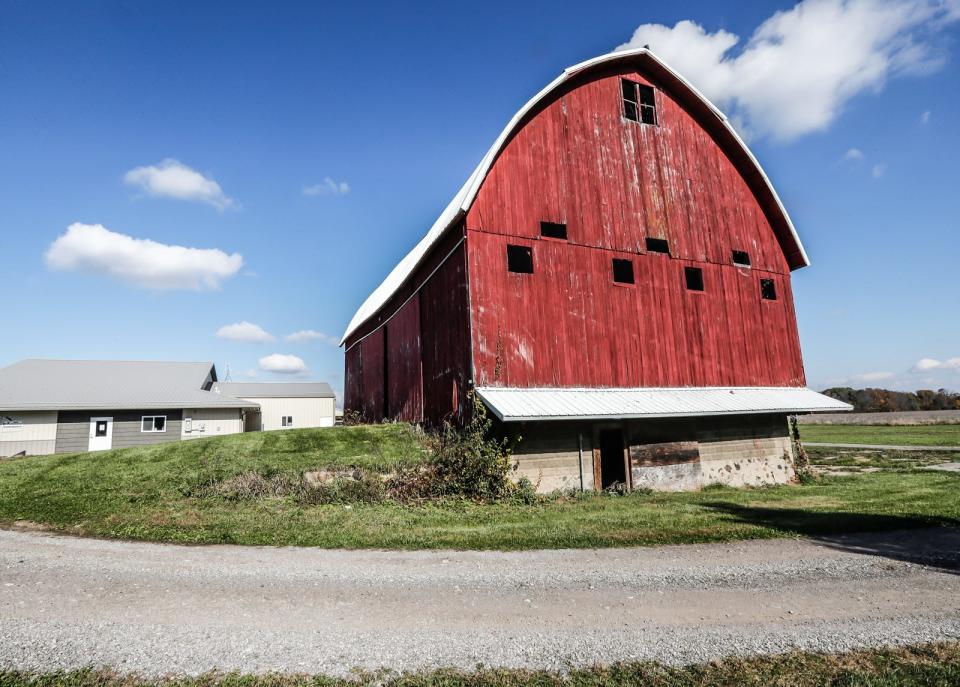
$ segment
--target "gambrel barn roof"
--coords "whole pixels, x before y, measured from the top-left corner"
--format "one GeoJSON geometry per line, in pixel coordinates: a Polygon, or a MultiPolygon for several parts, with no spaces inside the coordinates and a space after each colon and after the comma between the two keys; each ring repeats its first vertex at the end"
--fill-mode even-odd
{"type": "Polygon", "coordinates": [[[462,187],[419,243],[410,251],[361,305],[343,334],[341,345],[365,322],[379,311],[413,272],[448,228],[468,211],[489,171],[502,150],[537,107],[573,79],[596,69],[626,63],[635,63],[645,73],[654,78],[697,117],[701,124],[716,140],[744,178],[763,209],[775,232],[788,264],[792,270],[809,265],[809,260],[790,218],[766,174],[745,143],[730,124],[726,116],[689,82],[645,47],[606,54],[567,68],[552,82],[526,103],[512,118],[462,187]]]}

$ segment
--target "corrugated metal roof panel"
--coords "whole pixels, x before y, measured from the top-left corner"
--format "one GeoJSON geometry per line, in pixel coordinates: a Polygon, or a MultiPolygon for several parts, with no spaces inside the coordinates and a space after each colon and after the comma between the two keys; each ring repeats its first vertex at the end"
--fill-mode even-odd
{"type": "Polygon", "coordinates": [[[524,388],[478,387],[476,393],[502,421],[553,420],[579,420],[720,415],[782,412],[787,413],[852,411],[850,405],[803,387],[694,387],[672,388],[524,388]]]}
{"type": "Polygon", "coordinates": [[[329,384],[321,382],[221,382],[214,386],[222,394],[239,398],[335,398],[335,394],[329,384]]]}
{"type": "Polygon", "coordinates": [[[213,374],[213,364],[209,362],[191,362],[60,360],[28,359],[0,369],[0,410],[123,409],[193,408],[218,407],[259,407],[255,403],[203,390],[204,383],[213,374]]]}

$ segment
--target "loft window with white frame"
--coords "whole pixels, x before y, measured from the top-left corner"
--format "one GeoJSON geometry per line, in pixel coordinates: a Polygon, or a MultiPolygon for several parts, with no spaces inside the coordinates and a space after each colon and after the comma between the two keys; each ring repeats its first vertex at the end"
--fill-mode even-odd
{"type": "Polygon", "coordinates": [[[141,422],[141,432],[153,433],[166,432],[166,416],[143,416],[141,422]]]}
{"type": "Polygon", "coordinates": [[[293,416],[282,416],[282,427],[293,427],[293,416]]]}
{"type": "Polygon", "coordinates": [[[624,113],[624,118],[644,124],[657,125],[657,118],[655,96],[653,87],[622,78],[621,85],[624,113]]]}

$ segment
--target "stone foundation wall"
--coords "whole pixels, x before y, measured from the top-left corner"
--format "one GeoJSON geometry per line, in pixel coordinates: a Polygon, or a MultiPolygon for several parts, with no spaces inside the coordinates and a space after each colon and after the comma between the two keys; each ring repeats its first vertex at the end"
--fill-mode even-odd
{"type": "MultiPolygon", "coordinates": [[[[787,483],[794,477],[793,448],[785,415],[742,415],[738,416],[623,421],[625,449],[633,456],[647,455],[651,446],[657,447],[656,459],[639,461],[631,457],[631,480],[633,489],[647,488],[659,491],[684,491],[695,490],[711,484],[723,484],[737,487],[787,483]],[[675,457],[670,454],[672,446],[678,447],[675,457]]],[[[515,450],[516,478],[526,476],[543,493],[564,489],[594,490],[594,427],[591,423],[557,422],[525,423],[520,429],[522,440],[515,450]]]]}

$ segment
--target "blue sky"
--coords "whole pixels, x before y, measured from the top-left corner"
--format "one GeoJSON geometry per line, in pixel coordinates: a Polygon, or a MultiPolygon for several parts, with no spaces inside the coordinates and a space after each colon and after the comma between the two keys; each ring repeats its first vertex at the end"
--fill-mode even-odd
{"type": "Polygon", "coordinates": [[[27,357],[214,360],[222,372],[229,362],[234,379],[323,379],[342,389],[342,351],[334,345],[356,308],[435,219],[514,112],[565,66],[611,50],[635,37],[672,61],[738,122],[782,197],[811,257],[812,266],[793,274],[807,376],[815,388],[838,384],[960,389],[960,299],[957,295],[960,133],[960,7],[956,2],[808,0],[804,3],[560,3],[406,4],[232,3],[41,3],[0,0],[0,270],[6,284],[0,366],[27,357]]]}

